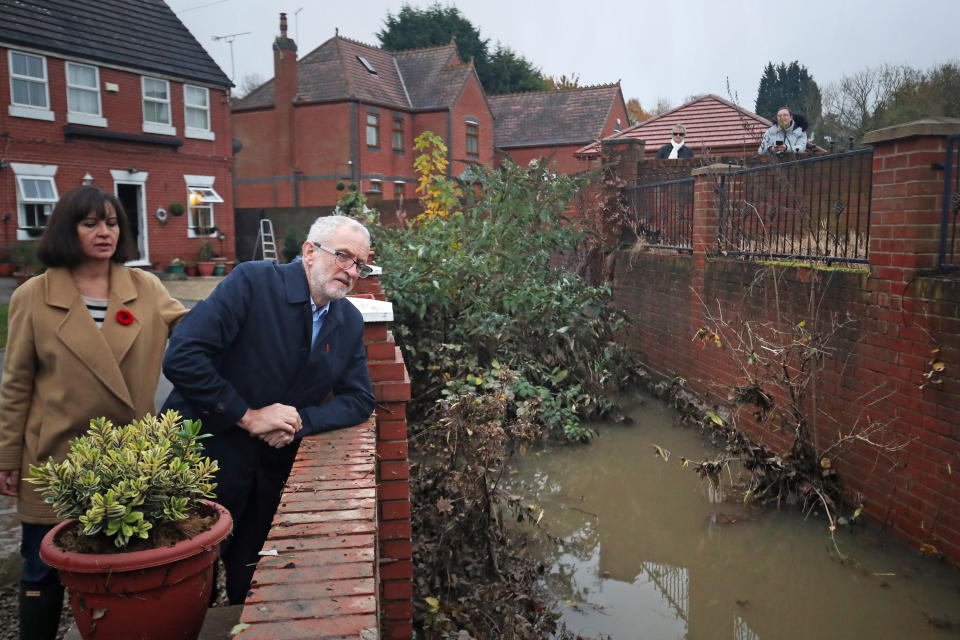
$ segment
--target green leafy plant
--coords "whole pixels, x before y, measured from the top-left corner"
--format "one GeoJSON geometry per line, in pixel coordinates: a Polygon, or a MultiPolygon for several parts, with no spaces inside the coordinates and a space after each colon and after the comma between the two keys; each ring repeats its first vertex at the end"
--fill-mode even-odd
{"type": "Polygon", "coordinates": [[[215,254],[214,249],[210,241],[204,241],[200,246],[198,254],[198,262],[207,262],[211,261],[215,254]]]}
{"type": "Polygon", "coordinates": [[[526,411],[550,430],[570,440],[586,440],[592,433],[580,425],[582,419],[609,416],[616,411],[609,392],[630,381],[636,371],[625,349],[616,345],[615,334],[625,327],[626,318],[612,307],[610,288],[589,286],[578,275],[552,266],[551,258],[580,244],[588,233],[585,224],[564,215],[567,204],[586,182],[585,178],[558,175],[539,165],[519,166],[508,161],[498,171],[473,166],[470,189],[436,173],[428,176],[427,185],[441,195],[461,191],[465,194],[450,205],[445,197],[431,201],[441,205],[405,227],[375,227],[378,264],[385,266],[382,278],[386,291],[394,291],[395,335],[402,346],[415,388],[412,412],[420,417],[436,404],[436,400],[498,378],[496,370],[503,366],[516,373],[511,410],[526,411]]]}
{"type": "Polygon", "coordinates": [[[171,202],[167,209],[168,213],[172,216],[178,217],[183,215],[185,212],[185,208],[183,204],[178,202],[171,202]]]}
{"type": "Polygon", "coordinates": [[[185,520],[200,498],[214,498],[212,478],[218,469],[218,463],[202,456],[202,446],[199,441],[210,434],[200,434],[201,421],[181,420],[178,413],[170,410],[160,417],[149,415],[118,429],[106,418],[92,419],[87,434],[71,441],[67,458],[58,464],[51,458],[43,465],[31,465],[29,482],[37,484],[46,501],[61,518],[79,518],[81,535],[110,537],[117,548],[124,548],[134,537],[146,539],[157,523],[185,520]]]}
{"type": "Polygon", "coordinates": [[[302,245],[306,238],[308,231],[291,227],[285,231],[282,252],[287,262],[291,262],[301,251],[302,245]]]}
{"type": "Polygon", "coordinates": [[[42,273],[46,267],[42,264],[37,256],[37,243],[33,242],[20,242],[10,246],[8,250],[12,260],[24,273],[33,274],[42,273]]]}

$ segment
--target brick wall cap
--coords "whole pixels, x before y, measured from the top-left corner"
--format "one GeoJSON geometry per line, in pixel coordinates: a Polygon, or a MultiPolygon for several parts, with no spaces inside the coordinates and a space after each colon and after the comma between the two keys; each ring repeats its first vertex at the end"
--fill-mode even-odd
{"type": "Polygon", "coordinates": [[[361,298],[348,296],[347,298],[361,313],[365,323],[370,323],[391,322],[394,320],[392,303],[384,301],[361,298]]]}
{"type": "Polygon", "coordinates": [[[896,125],[868,132],[863,139],[863,144],[870,144],[920,136],[944,136],[960,132],[960,118],[946,117],[937,116],[923,119],[908,123],[896,125]]]}
{"type": "Polygon", "coordinates": [[[645,140],[636,138],[615,138],[617,139],[601,140],[601,147],[605,149],[609,148],[639,146],[645,146],[645,140]]]}
{"type": "Polygon", "coordinates": [[[742,168],[737,165],[725,163],[716,163],[707,166],[694,169],[691,172],[691,176],[710,175],[723,174],[742,168]]]}

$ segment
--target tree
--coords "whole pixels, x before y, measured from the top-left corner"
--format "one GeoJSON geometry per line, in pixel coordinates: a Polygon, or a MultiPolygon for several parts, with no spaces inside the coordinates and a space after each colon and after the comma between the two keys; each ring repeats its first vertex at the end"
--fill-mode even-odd
{"type": "Polygon", "coordinates": [[[507,47],[498,44],[491,54],[489,47],[489,40],[482,38],[478,29],[454,6],[442,7],[438,2],[424,10],[405,5],[396,16],[389,12],[384,22],[385,27],[376,34],[381,44],[386,49],[396,51],[449,44],[453,37],[461,58],[467,62],[472,62],[485,91],[490,94],[496,94],[546,89],[550,87],[533,64],[507,47]]]}
{"type": "Polygon", "coordinates": [[[896,94],[912,83],[918,83],[923,75],[917,70],[905,65],[899,66],[884,64],[877,67],[871,67],[863,69],[827,86],[824,93],[825,114],[823,120],[823,134],[841,142],[851,137],[858,142],[866,132],[880,126],[880,121],[876,117],[886,109],[885,105],[890,104],[896,94]]]}
{"type": "Polygon", "coordinates": [[[396,16],[388,12],[384,22],[385,27],[376,34],[383,48],[395,51],[443,45],[450,43],[451,38],[455,38],[458,51],[464,61],[474,60],[475,65],[487,57],[488,40],[481,37],[479,30],[470,23],[455,6],[442,7],[438,2],[425,9],[417,9],[405,4],[396,16]]]}
{"type": "Polygon", "coordinates": [[[673,108],[668,98],[662,97],[658,97],[656,105],[653,110],[653,115],[661,115],[673,109],[673,108]]]}
{"type": "Polygon", "coordinates": [[[895,91],[875,108],[871,122],[874,129],[934,116],[960,117],[960,64],[955,62],[940,65],[915,77],[905,79],[895,91]]]}
{"type": "Polygon", "coordinates": [[[636,98],[630,98],[626,104],[626,109],[631,126],[649,119],[653,117],[653,115],[642,108],[640,101],[636,98]]]}
{"type": "Polygon", "coordinates": [[[806,68],[796,60],[788,64],[781,62],[776,68],[770,61],[765,68],[760,81],[755,108],[757,114],[773,119],[778,109],[783,106],[788,106],[794,113],[804,115],[808,122],[807,131],[819,129],[822,118],[822,99],[819,87],[806,68]]]}
{"type": "Polygon", "coordinates": [[[478,67],[478,74],[485,90],[492,95],[527,91],[537,91],[544,90],[549,88],[538,70],[528,61],[511,50],[498,44],[483,68],[484,73],[481,75],[478,67]]]}
{"type": "Polygon", "coordinates": [[[548,89],[557,90],[570,89],[579,87],[579,75],[574,73],[568,77],[565,73],[558,78],[548,75],[544,75],[542,78],[548,89]]]}
{"type": "Polygon", "coordinates": [[[234,97],[238,99],[242,98],[248,95],[253,91],[261,86],[265,82],[262,76],[256,73],[250,73],[243,76],[239,86],[235,90],[234,97]]]}

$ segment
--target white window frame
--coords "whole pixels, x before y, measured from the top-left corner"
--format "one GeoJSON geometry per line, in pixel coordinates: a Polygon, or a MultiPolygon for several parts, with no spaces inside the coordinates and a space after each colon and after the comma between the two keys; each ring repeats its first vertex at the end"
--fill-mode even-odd
{"type": "Polygon", "coordinates": [[[369,188],[368,193],[376,193],[382,195],[383,191],[382,186],[382,181],[380,180],[373,179],[369,181],[369,188]]]}
{"type": "Polygon", "coordinates": [[[107,127],[107,119],[103,118],[99,70],[97,66],[65,61],[65,69],[66,93],[68,109],[67,114],[67,122],[69,123],[100,127],[107,127]],[[93,114],[71,110],[70,89],[95,93],[97,104],[97,113],[93,114]],[[94,69],[94,88],[80,85],[71,85],[70,80],[70,66],[94,69]]]}
{"type": "Polygon", "coordinates": [[[208,238],[216,238],[219,234],[219,229],[206,234],[195,231],[196,223],[196,210],[209,209],[211,227],[216,226],[216,215],[215,204],[225,202],[213,187],[216,176],[183,175],[187,186],[188,234],[189,238],[203,237],[208,238]],[[192,199],[191,194],[196,194],[192,199]]]}
{"type": "Polygon", "coordinates": [[[59,198],[55,180],[55,175],[58,169],[58,165],[40,165],[20,163],[10,163],[11,167],[15,176],[18,215],[17,224],[17,240],[35,240],[39,237],[32,236],[23,228],[27,226],[26,215],[26,205],[39,205],[47,208],[46,214],[48,218],[59,198]],[[48,183],[51,187],[54,196],[48,198],[32,198],[28,200],[25,196],[23,180],[37,180],[48,183]]]}
{"type": "Polygon", "coordinates": [[[176,135],[176,129],[172,122],[171,89],[169,80],[148,76],[141,76],[141,88],[142,116],[143,120],[142,129],[145,133],[151,133],[165,135],[176,135]],[[148,121],[146,115],[146,106],[148,102],[153,103],[166,104],[169,122],[165,123],[153,121],[148,121]],[[152,81],[161,82],[166,85],[166,100],[151,98],[146,96],[146,84],[148,80],[152,81]]]}
{"type": "Polygon", "coordinates": [[[465,122],[465,154],[469,156],[479,156],[480,143],[480,125],[478,120],[471,118],[467,118],[465,122]],[[471,151],[469,147],[469,143],[472,138],[476,145],[476,150],[471,151]],[[474,127],[474,131],[471,134],[471,127],[474,127]]]}
{"type": "Polygon", "coordinates": [[[368,112],[366,115],[366,142],[368,148],[375,148],[379,149],[381,147],[380,140],[380,114],[368,112]],[[372,132],[375,139],[372,145],[370,140],[371,134],[372,132]],[[375,119],[375,122],[371,122],[371,118],[375,119]]]}
{"type": "Polygon", "coordinates": [[[209,88],[193,85],[183,84],[184,100],[184,137],[208,140],[215,140],[215,134],[212,130],[212,113],[209,88]],[[190,109],[206,112],[207,121],[207,129],[201,129],[189,126],[189,120],[187,114],[190,109]],[[188,103],[188,94],[191,89],[199,90],[204,92],[206,96],[206,104],[203,106],[188,103]]]}
{"type": "Polygon", "coordinates": [[[10,49],[8,53],[8,69],[10,80],[10,103],[7,110],[10,116],[42,120],[54,121],[54,112],[50,109],[49,78],[46,56],[10,49]],[[42,63],[45,106],[38,106],[14,102],[14,81],[19,80],[38,84],[42,80],[32,76],[21,76],[13,73],[13,59],[16,54],[40,59],[42,63]]]}

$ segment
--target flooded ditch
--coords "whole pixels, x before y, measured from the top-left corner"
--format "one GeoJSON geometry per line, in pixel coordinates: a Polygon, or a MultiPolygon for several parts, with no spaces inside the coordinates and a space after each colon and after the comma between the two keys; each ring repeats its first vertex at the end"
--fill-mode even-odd
{"type": "Polygon", "coordinates": [[[540,526],[563,541],[559,546],[539,542],[531,550],[547,567],[545,582],[569,631],[588,637],[608,636],[617,639],[756,640],[816,638],[870,639],[889,638],[931,639],[960,638],[960,572],[927,558],[869,523],[837,531],[838,548],[852,562],[842,563],[836,558],[824,518],[806,518],[795,509],[757,510],[739,501],[719,501],[708,483],[680,463],[682,455],[696,461],[715,454],[695,429],[676,426],[676,413],[658,400],[646,396],[628,409],[634,424],[625,426],[598,425],[599,437],[587,447],[549,446],[514,460],[516,471],[509,490],[545,510],[540,526]],[[666,462],[655,453],[657,445],[671,456],[666,462]]]}

